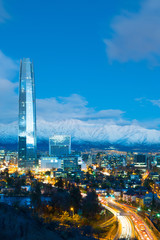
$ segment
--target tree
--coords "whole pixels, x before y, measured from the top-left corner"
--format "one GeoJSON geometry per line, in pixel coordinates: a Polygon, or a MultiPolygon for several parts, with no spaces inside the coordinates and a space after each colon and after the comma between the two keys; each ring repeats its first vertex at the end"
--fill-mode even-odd
{"type": "Polygon", "coordinates": [[[16,181],[15,186],[15,194],[20,194],[21,190],[21,185],[22,187],[21,183],[21,179],[18,178],[16,181]]]}
{"type": "Polygon", "coordinates": [[[101,210],[98,199],[98,195],[96,194],[95,190],[92,190],[87,192],[87,196],[84,198],[82,208],[82,212],[83,216],[87,217],[85,218],[89,218],[91,219],[95,218],[98,213],[100,213],[101,210]]]}
{"type": "Polygon", "coordinates": [[[72,186],[70,193],[70,199],[71,205],[74,209],[74,211],[76,214],[79,209],[81,204],[82,197],[81,194],[79,187],[72,186]]]}
{"type": "Polygon", "coordinates": [[[52,200],[51,204],[53,208],[53,211],[57,211],[58,213],[62,213],[64,211],[69,211],[70,207],[70,197],[69,193],[65,190],[61,190],[61,191],[58,190],[56,191],[52,194],[52,200]]]}
{"type": "Polygon", "coordinates": [[[35,182],[31,192],[31,197],[30,195],[31,201],[32,206],[37,207],[39,207],[41,204],[41,192],[40,183],[39,182],[35,182]]]}
{"type": "Polygon", "coordinates": [[[9,171],[7,167],[4,171],[4,174],[6,179],[9,178],[9,171]]]}
{"type": "Polygon", "coordinates": [[[152,210],[156,207],[156,203],[154,193],[153,193],[151,205],[151,210],[154,211],[152,210]]]}
{"type": "Polygon", "coordinates": [[[64,183],[62,177],[60,177],[56,183],[55,186],[56,186],[60,189],[63,189],[64,187],[64,183]]]}
{"type": "Polygon", "coordinates": [[[14,178],[13,177],[9,177],[6,179],[8,187],[12,187],[14,184],[14,178]]]}
{"type": "Polygon", "coordinates": [[[25,179],[22,178],[22,179],[18,177],[16,178],[15,179],[15,194],[20,194],[21,192],[21,187],[25,185],[25,179]]]}
{"type": "Polygon", "coordinates": [[[46,170],[45,175],[50,176],[51,172],[52,171],[47,171],[46,170]]]}
{"type": "Polygon", "coordinates": [[[30,179],[31,180],[35,179],[34,178],[34,177],[30,170],[28,170],[28,172],[26,174],[30,179]]]}
{"type": "Polygon", "coordinates": [[[88,170],[86,174],[87,181],[91,180],[90,179],[90,174],[88,170]]]}
{"type": "Polygon", "coordinates": [[[151,185],[155,184],[154,183],[154,181],[150,179],[145,179],[143,186],[146,187],[150,192],[151,188],[152,190],[151,185]]]}

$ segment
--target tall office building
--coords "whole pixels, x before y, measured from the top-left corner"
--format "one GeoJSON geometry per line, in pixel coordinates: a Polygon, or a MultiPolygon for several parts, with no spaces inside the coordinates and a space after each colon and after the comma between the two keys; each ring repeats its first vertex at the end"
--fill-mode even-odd
{"type": "Polygon", "coordinates": [[[67,155],[71,153],[71,136],[67,135],[55,135],[52,137],[50,137],[49,142],[49,155],[52,156],[58,156],[67,155]]]}
{"type": "Polygon", "coordinates": [[[37,153],[36,132],[36,107],[35,88],[34,75],[33,64],[29,58],[23,58],[20,63],[20,69],[19,90],[19,139],[18,160],[18,166],[21,168],[32,168],[36,166],[37,166],[37,153]]]}
{"type": "Polygon", "coordinates": [[[156,155],[154,160],[157,167],[160,168],[160,155],[156,155]]]}
{"type": "Polygon", "coordinates": [[[147,167],[147,156],[143,154],[135,154],[134,157],[134,166],[137,168],[146,169],[147,167]]]}

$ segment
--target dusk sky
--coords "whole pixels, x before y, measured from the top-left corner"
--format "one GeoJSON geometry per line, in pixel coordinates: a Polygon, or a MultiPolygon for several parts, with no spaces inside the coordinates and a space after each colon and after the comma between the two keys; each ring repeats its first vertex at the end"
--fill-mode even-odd
{"type": "Polygon", "coordinates": [[[0,124],[5,124],[16,122],[18,118],[18,96],[19,62],[24,57],[29,57],[34,61],[37,103],[37,120],[44,120],[49,123],[59,120],[75,119],[96,124],[100,122],[104,124],[112,124],[120,126],[128,125],[140,126],[146,129],[159,129],[160,123],[160,0],[154,0],[85,0],[29,0],[25,1],[19,0],[0,0],[0,113],[0,124]]]}

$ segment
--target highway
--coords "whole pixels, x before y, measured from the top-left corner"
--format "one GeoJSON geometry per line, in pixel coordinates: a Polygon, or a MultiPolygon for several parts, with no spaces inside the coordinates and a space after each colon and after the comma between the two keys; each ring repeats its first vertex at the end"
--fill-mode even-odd
{"type": "Polygon", "coordinates": [[[121,224],[121,233],[119,238],[124,238],[131,239],[133,237],[134,233],[133,227],[128,217],[124,216],[120,216],[118,217],[121,224]]]}
{"type": "Polygon", "coordinates": [[[145,222],[137,213],[127,206],[116,202],[111,199],[111,201],[109,198],[108,203],[111,208],[115,208],[117,209],[124,214],[124,213],[128,215],[120,221],[122,225],[122,228],[123,228],[124,225],[124,231],[122,230],[122,232],[120,238],[122,237],[122,234],[127,236],[127,233],[130,238],[131,234],[131,233],[136,232],[138,236],[139,240],[158,240],[158,239],[154,234],[153,232],[148,226],[145,222]],[[127,220],[129,220],[130,222],[134,223],[130,225],[128,222],[127,224],[127,220]],[[128,231],[127,229],[130,227],[130,228],[128,231]],[[130,220],[128,219],[131,219],[131,222],[130,220]]]}
{"type": "Polygon", "coordinates": [[[117,220],[119,223],[119,228],[117,234],[114,239],[120,239],[125,238],[129,240],[130,239],[134,238],[135,236],[134,226],[129,216],[127,215],[126,214],[124,210],[116,206],[111,205],[107,205],[110,204],[109,201],[103,198],[100,198],[100,200],[103,206],[111,212],[116,216],[117,220]]]}
{"type": "Polygon", "coordinates": [[[133,210],[129,207],[125,205],[117,203],[118,202],[114,202],[114,206],[115,205],[123,209],[129,213],[132,220],[134,224],[136,232],[138,233],[139,237],[139,239],[144,240],[158,240],[158,239],[154,234],[153,232],[148,226],[145,222],[135,211],[136,210],[133,210]]]}

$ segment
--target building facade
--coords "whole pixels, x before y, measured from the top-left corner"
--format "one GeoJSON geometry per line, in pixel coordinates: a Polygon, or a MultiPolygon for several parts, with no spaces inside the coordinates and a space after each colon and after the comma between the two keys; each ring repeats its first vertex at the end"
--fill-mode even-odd
{"type": "Polygon", "coordinates": [[[52,156],[60,156],[67,155],[71,153],[71,136],[69,135],[54,135],[54,136],[49,138],[49,155],[52,156]]]}
{"type": "Polygon", "coordinates": [[[57,169],[61,169],[61,162],[62,160],[56,157],[41,157],[39,163],[39,167],[42,169],[53,169],[53,168],[57,169]]]}
{"type": "Polygon", "coordinates": [[[134,166],[137,168],[144,169],[144,171],[147,167],[147,156],[143,154],[135,154],[134,157],[134,166]]]}
{"type": "Polygon", "coordinates": [[[155,162],[157,167],[160,168],[160,155],[156,155],[155,158],[155,162]]]}
{"type": "Polygon", "coordinates": [[[20,63],[20,69],[19,90],[19,134],[18,163],[18,167],[23,168],[32,168],[37,166],[37,152],[36,131],[36,105],[35,88],[34,75],[33,64],[29,58],[23,58],[20,63]]]}

